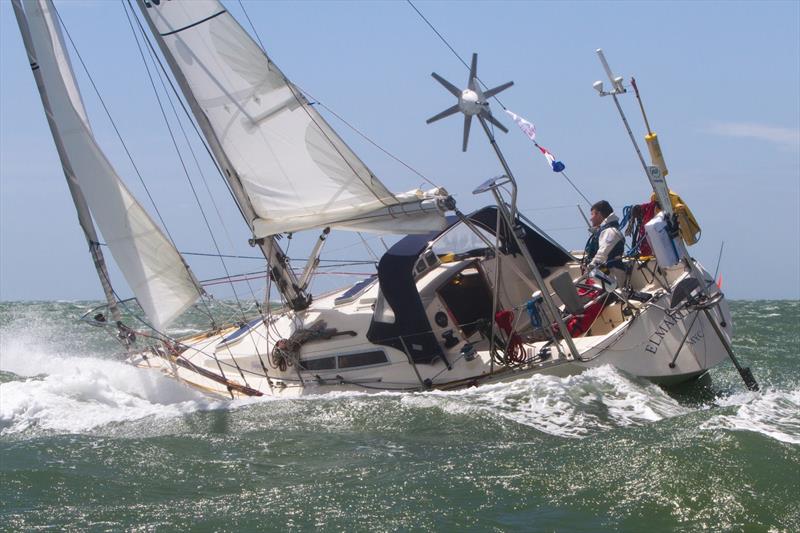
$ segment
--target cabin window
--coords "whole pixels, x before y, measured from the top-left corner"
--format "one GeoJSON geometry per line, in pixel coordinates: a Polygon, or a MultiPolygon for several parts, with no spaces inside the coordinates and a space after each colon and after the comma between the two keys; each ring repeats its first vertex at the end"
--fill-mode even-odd
{"type": "Polygon", "coordinates": [[[307,360],[303,360],[299,363],[303,370],[331,370],[336,369],[336,357],[326,357],[307,360]]]}
{"type": "Polygon", "coordinates": [[[494,235],[479,227],[473,226],[486,240],[481,239],[472,229],[462,223],[458,223],[448,230],[435,240],[432,246],[433,252],[437,255],[442,255],[451,253],[456,254],[477,255],[488,247],[487,242],[494,244],[496,239],[494,235]]]}
{"type": "Polygon", "coordinates": [[[374,350],[372,351],[335,356],[303,360],[300,363],[301,369],[307,371],[317,371],[343,369],[350,369],[358,367],[368,366],[388,363],[388,358],[383,350],[374,350]]]}
{"type": "Polygon", "coordinates": [[[338,365],[340,369],[379,364],[386,363],[388,362],[386,355],[382,350],[373,351],[354,354],[340,355],[338,358],[338,365]]]}

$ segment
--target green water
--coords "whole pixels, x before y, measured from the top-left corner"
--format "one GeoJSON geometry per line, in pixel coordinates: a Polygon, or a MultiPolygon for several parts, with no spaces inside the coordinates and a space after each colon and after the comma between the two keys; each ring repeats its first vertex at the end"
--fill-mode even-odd
{"type": "MultiPolygon", "coordinates": [[[[89,303],[2,303],[0,311],[0,529],[11,531],[38,529],[112,531],[256,531],[313,530],[346,531],[595,531],[599,530],[650,531],[799,531],[800,519],[800,302],[733,302],[736,351],[762,385],[761,393],[747,393],[730,363],[713,369],[708,380],[670,392],[604,366],[567,379],[539,376],[513,383],[449,393],[389,394],[345,394],[296,400],[219,401],[205,398],[165,378],[125,366],[115,357],[116,345],[103,331],[74,322],[89,303]]],[[[191,317],[182,327],[195,328],[191,317]]]]}

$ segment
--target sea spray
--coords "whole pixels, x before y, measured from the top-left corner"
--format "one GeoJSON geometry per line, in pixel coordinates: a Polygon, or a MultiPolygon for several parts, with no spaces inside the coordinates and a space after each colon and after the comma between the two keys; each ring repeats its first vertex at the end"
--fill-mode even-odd
{"type": "MultiPolygon", "coordinates": [[[[796,496],[800,457],[800,368],[796,365],[799,337],[796,302],[733,302],[736,351],[762,382],[762,393],[747,392],[729,363],[714,368],[706,380],[672,392],[605,366],[566,378],[536,375],[528,379],[451,392],[397,393],[340,393],[296,399],[219,400],[206,398],[168,378],[123,364],[119,347],[105,332],[75,321],[91,303],[0,303],[0,530],[55,529],[184,529],[190,526],[210,530],[316,529],[519,530],[615,529],[632,530],[800,530],[796,496]]],[[[190,330],[201,327],[203,316],[190,314],[178,327],[190,330]]]]}

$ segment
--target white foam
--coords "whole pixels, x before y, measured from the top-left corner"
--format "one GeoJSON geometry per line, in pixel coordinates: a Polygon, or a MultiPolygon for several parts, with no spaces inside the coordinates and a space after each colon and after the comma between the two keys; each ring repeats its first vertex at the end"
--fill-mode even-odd
{"type": "Polygon", "coordinates": [[[3,328],[0,344],[0,370],[15,374],[21,378],[0,384],[0,432],[3,436],[38,429],[56,432],[79,433],[91,430],[110,423],[134,420],[149,416],[168,417],[194,411],[224,407],[226,402],[214,401],[154,371],[142,371],[122,362],[83,354],[69,353],[69,349],[61,346],[75,346],[76,342],[55,326],[26,319],[16,321],[3,328]]]}
{"type": "Polygon", "coordinates": [[[151,416],[168,417],[199,410],[213,408],[212,402],[205,399],[166,403],[153,402],[136,394],[115,387],[100,371],[90,372],[76,372],[71,375],[54,375],[39,379],[28,379],[24,381],[13,381],[0,385],[0,435],[21,433],[33,429],[38,429],[60,433],[82,433],[115,422],[129,421],[151,416]]]}
{"type": "Polygon", "coordinates": [[[794,444],[800,444],[800,389],[785,391],[767,391],[763,393],[740,393],[720,400],[720,406],[739,406],[735,414],[731,415],[717,415],[704,422],[700,427],[704,430],[714,430],[749,431],[756,432],[782,442],[794,444]]]}
{"type": "Polygon", "coordinates": [[[541,375],[536,375],[530,378],[455,392],[434,392],[403,397],[405,405],[420,407],[439,407],[456,415],[478,412],[499,416],[553,435],[564,437],[583,437],[601,430],[644,424],[688,413],[690,409],[683,407],[657,386],[629,379],[611,366],[605,366],[588,370],[580,375],[563,378],[541,375]]]}

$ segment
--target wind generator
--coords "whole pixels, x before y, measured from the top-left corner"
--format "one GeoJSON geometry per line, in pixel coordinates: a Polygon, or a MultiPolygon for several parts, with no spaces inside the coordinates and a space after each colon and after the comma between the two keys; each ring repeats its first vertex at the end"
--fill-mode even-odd
{"type": "MultiPolygon", "coordinates": [[[[496,141],[493,132],[486,123],[490,123],[505,133],[509,130],[493,117],[487,100],[513,85],[513,80],[484,91],[481,90],[477,70],[477,53],[473,53],[471,62],[467,88],[462,91],[433,71],[432,76],[452,94],[458,98],[457,103],[427,120],[427,125],[458,112],[464,113],[464,122],[462,151],[466,152],[472,117],[477,117],[506,174],[489,179],[473,190],[473,195],[491,191],[498,207],[498,212],[512,232],[513,237],[528,265],[554,322],[558,325],[560,333],[566,342],[572,356],[576,360],[581,360],[581,356],[567,328],[560,311],[548,291],[539,269],[523,240],[524,233],[518,221],[516,201],[518,188],[512,172],[496,141]],[[510,205],[503,198],[500,191],[503,186],[509,186],[511,191],[510,205]]],[[[463,219],[463,215],[456,213],[463,219]]]]}
{"type": "Polygon", "coordinates": [[[427,125],[461,111],[464,115],[464,122],[462,151],[466,153],[472,117],[477,115],[486,129],[485,121],[489,122],[505,133],[509,132],[506,127],[493,117],[487,100],[513,85],[513,81],[506,82],[485,92],[481,90],[479,80],[477,76],[477,54],[473,52],[467,89],[461,90],[433,71],[432,76],[452,94],[458,98],[458,102],[454,105],[427,120],[427,125]]]}

